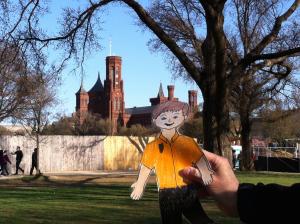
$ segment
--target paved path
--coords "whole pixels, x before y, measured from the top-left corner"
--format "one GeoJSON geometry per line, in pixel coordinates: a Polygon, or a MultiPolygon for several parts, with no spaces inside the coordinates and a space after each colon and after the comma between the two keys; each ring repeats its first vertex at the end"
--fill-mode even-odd
{"type": "Polygon", "coordinates": [[[75,176],[79,175],[98,176],[107,176],[122,175],[126,176],[137,175],[138,173],[138,171],[63,171],[65,172],[54,173],[46,172],[48,173],[43,173],[44,175],[49,176],[70,176],[74,175],[75,176]]]}
{"type": "Polygon", "coordinates": [[[1,180],[10,179],[20,179],[25,176],[23,175],[12,175],[6,176],[0,175],[0,182],[1,180]]]}
{"type": "MultiPolygon", "coordinates": [[[[137,176],[138,172],[139,171],[66,171],[62,172],[56,173],[52,173],[48,172],[42,174],[45,176],[105,176],[109,177],[122,176],[137,176]]],[[[4,176],[0,175],[0,180],[11,179],[20,179],[24,177],[29,175],[14,175],[4,176]]]]}

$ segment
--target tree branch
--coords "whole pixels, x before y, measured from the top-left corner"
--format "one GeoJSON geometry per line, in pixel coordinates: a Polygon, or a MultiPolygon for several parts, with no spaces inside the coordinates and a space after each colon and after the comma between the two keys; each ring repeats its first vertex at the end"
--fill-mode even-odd
{"type": "Polygon", "coordinates": [[[294,2],[286,12],[280,16],[276,18],[274,25],[270,33],[264,37],[261,41],[254,49],[250,51],[250,55],[256,55],[262,52],[265,48],[268,45],[277,37],[280,30],[281,30],[282,24],[284,22],[291,16],[298,7],[300,3],[300,0],[295,0],[294,2]]]}
{"type": "Polygon", "coordinates": [[[282,57],[295,55],[296,56],[300,56],[298,55],[300,52],[300,47],[295,47],[297,48],[294,48],[277,52],[275,53],[264,54],[258,55],[249,56],[249,58],[247,60],[248,64],[249,64],[255,61],[260,60],[270,59],[274,59],[282,57]]]}
{"type": "Polygon", "coordinates": [[[193,79],[198,80],[201,74],[199,70],[195,65],[188,57],[186,54],[176,43],[159,25],[148,13],[139,3],[133,0],[119,0],[121,1],[128,5],[128,6],[134,10],[143,23],[145,23],[153,32],[170,50],[178,59],[189,74],[190,75],[191,75],[193,79]]]}

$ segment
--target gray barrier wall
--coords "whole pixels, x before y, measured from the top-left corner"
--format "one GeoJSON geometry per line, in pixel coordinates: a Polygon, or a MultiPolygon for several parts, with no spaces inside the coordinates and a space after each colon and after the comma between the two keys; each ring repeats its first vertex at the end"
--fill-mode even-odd
{"type": "MultiPolygon", "coordinates": [[[[42,136],[43,139],[40,145],[40,168],[42,172],[84,171],[109,170],[134,170],[138,169],[140,155],[134,145],[129,142],[127,137],[109,136],[111,137],[101,136],[42,136]]],[[[0,145],[1,149],[6,149],[10,153],[15,151],[17,146],[20,146],[24,155],[21,167],[25,169],[25,173],[28,174],[31,166],[31,157],[35,144],[33,140],[28,137],[22,136],[0,136],[0,145]]],[[[9,157],[13,164],[9,166],[10,173],[15,172],[15,156],[10,154],[9,157]]]]}

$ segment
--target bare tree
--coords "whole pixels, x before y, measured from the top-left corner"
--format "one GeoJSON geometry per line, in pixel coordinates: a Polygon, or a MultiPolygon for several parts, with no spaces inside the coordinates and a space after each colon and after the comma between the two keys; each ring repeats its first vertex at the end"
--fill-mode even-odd
{"type": "Polygon", "coordinates": [[[159,129],[155,127],[150,126],[148,127],[143,126],[139,124],[135,124],[128,128],[126,127],[120,127],[118,131],[119,136],[120,135],[123,135],[127,137],[129,141],[133,144],[138,151],[138,152],[142,154],[145,148],[148,143],[151,136],[155,136],[155,134],[159,133],[159,129]]]}
{"type": "MultiPolygon", "coordinates": [[[[114,3],[120,3],[132,9],[139,19],[141,24],[154,34],[154,38],[150,43],[155,50],[159,49],[168,54],[174,73],[183,73],[195,81],[201,90],[204,99],[203,110],[204,148],[222,154],[224,149],[230,149],[227,137],[229,133],[229,98],[233,88],[247,72],[249,68],[260,66],[267,72],[273,73],[274,64],[268,64],[272,60],[277,60],[282,57],[294,59],[300,55],[299,9],[300,0],[296,0],[289,2],[282,0],[234,0],[230,1],[222,0],[209,1],[205,0],[154,0],[148,9],[134,0],[89,0],[79,6],[75,5],[64,10],[64,15],[60,18],[62,29],[55,35],[44,33],[38,17],[45,12],[46,4],[38,0],[19,1],[14,4],[15,13],[19,9],[19,17],[12,20],[8,20],[11,7],[10,1],[4,0],[1,5],[3,24],[8,24],[4,37],[15,40],[29,52],[39,50],[56,40],[59,47],[64,46],[66,51],[65,60],[72,56],[84,58],[85,52],[97,43],[97,33],[95,28],[99,28],[98,22],[106,5],[114,3]],[[37,43],[38,48],[33,43],[37,43]]],[[[285,65],[286,59],[275,65],[286,72],[287,76],[291,72],[290,67],[285,65]]]]}
{"type": "Polygon", "coordinates": [[[197,139],[197,142],[203,142],[203,122],[202,117],[198,116],[200,117],[195,117],[191,119],[184,123],[182,127],[180,128],[180,132],[183,134],[197,139]]]}
{"type": "Polygon", "coordinates": [[[57,119],[50,124],[45,127],[42,134],[45,135],[72,135],[76,134],[75,129],[75,121],[74,117],[69,117],[65,115],[60,114],[55,118],[57,119]]]}
{"type": "MultiPolygon", "coordinates": [[[[251,152],[251,141],[250,136],[253,119],[257,111],[275,97],[281,94],[285,96],[284,90],[292,87],[288,84],[293,84],[292,74],[298,70],[298,64],[294,58],[287,54],[280,57],[270,58],[258,61],[250,65],[242,71],[239,80],[232,89],[231,95],[232,105],[239,114],[241,127],[242,159],[242,167],[245,169],[251,169],[253,166],[251,152]]],[[[281,52],[290,47],[300,45],[297,42],[297,37],[299,34],[299,24],[291,24],[285,28],[289,30],[295,28],[291,38],[287,37],[286,33],[281,33],[279,27],[273,27],[268,18],[272,17],[277,18],[277,25],[281,24],[278,17],[279,1],[266,1],[262,2],[250,0],[234,0],[233,3],[236,15],[238,15],[237,20],[238,34],[231,38],[231,42],[238,43],[243,55],[245,55],[252,51],[253,47],[260,44],[264,35],[266,27],[272,28],[271,33],[276,34],[275,30],[277,29],[278,35],[274,36],[268,47],[264,51],[274,51],[281,52]],[[294,44],[293,39],[296,41],[294,44]]],[[[281,19],[284,19],[283,14],[281,19]]]]}
{"type": "Polygon", "coordinates": [[[112,125],[110,120],[108,119],[104,119],[97,115],[98,114],[86,113],[84,119],[82,123],[80,122],[80,118],[77,113],[75,116],[73,116],[75,128],[75,134],[82,135],[110,135],[112,125]]]}
{"type": "Polygon", "coordinates": [[[23,111],[25,106],[25,103],[30,94],[26,87],[26,83],[28,75],[24,65],[24,61],[18,56],[20,56],[17,52],[16,48],[10,46],[9,50],[4,48],[3,43],[0,42],[0,104],[0,122],[8,118],[12,118],[23,111]]]}
{"type": "Polygon", "coordinates": [[[40,172],[39,161],[40,144],[46,139],[41,135],[45,127],[48,125],[52,107],[53,107],[56,101],[55,90],[57,85],[57,81],[56,76],[51,75],[43,73],[37,72],[28,77],[27,84],[26,88],[30,91],[30,97],[26,101],[26,107],[24,112],[20,114],[15,118],[15,122],[22,124],[28,136],[34,139],[36,145],[37,151],[37,171],[40,172]]]}
{"type": "MultiPolygon", "coordinates": [[[[246,170],[253,169],[252,153],[251,142],[251,135],[252,125],[255,118],[260,110],[276,97],[284,93],[284,91],[287,87],[291,87],[286,84],[290,82],[290,78],[286,78],[286,77],[281,80],[277,77],[269,78],[268,81],[259,79],[251,73],[245,75],[239,84],[233,90],[231,98],[233,107],[239,116],[240,126],[236,131],[240,134],[242,147],[242,159],[241,168],[246,170]]],[[[268,77],[266,74],[265,77],[268,77]]]]}
{"type": "Polygon", "coordinates": [[[278,142],[284,142],[284,139],[299,138],[300,134],[299,129],[299,122],[298,122],[300,114],[300,110],[299,106],[297,102],[299,98],[299,89],[291,91],[291,97],[277,97],[271,101],[266,105],[259,111],[260,121],[263,131],[264,136],[272,139],[278,142]]]}

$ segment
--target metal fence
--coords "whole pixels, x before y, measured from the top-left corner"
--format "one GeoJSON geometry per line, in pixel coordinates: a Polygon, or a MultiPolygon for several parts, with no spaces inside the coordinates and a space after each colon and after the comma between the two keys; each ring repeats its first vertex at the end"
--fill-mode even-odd
{"type": "Polygon", "coordinates": [[[300,161],[299,148],[297,147],[255,147],[255,145],[252,149],[252,157],[254,161],[255,169],[261,171],[267,171],[288,172],[300,172],[300,161]]]}

